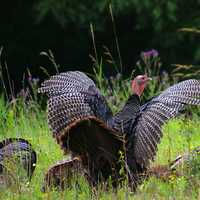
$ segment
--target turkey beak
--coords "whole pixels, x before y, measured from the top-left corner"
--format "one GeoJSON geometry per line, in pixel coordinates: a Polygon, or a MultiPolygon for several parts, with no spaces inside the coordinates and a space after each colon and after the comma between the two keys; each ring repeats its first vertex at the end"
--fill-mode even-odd
{"type": "Polygon", "coordinates": [[[148,76],[146,80],[148,81],[152,81],[152,78],[149,77],[148,76]]]}

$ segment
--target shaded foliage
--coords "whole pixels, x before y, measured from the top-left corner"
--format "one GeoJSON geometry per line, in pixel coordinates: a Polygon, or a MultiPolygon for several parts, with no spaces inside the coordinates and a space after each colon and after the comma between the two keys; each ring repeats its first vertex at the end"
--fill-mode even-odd
{"type": "Polygon", "coordinates": [[[46,67],[50,73],[55,73],[53,65],[43,56],[39,56],[40,51],[52,50],[56,59],[61,66],[60,71],[64,71],[74,69],[91,72],[92,68],[87,67],[92,64],[89,54],[94,54],[89,24],[93,24],[98,55],[103,60],[102,64],[107,66],[104,70],[107,76],[113,73],[113,69],[106,60],[104,45],[109,49],[117,66],[120,63],[117,51],[115,36],[113,30],[114,23],[116,27],[117,36],[118,35],[123,67],[123,73],[127,74],[132,71],[132,67],[139,56],[139,53],[143,50],[154,48],[159,50],[164,63],[163,68],[167,70],[172,69],[170,63],[193,64],[199,63],[200,51],[199,38],[199,34],[189,33],[177,32],[180,28],[187,27],[199,27],[199,14],[200,2],[195,0],[188,1],[184,0],[172,0],[166,1],[148,0],[144,1],[132,0],[124,1],[120,0],[82,1],[57,0],[26,1],[15,0],[10,7],[9,1],[3,3],[0,9],[0,21],[1,25],[0,38],[0,45],[5,47],[1,58],[2,64],[7,60],[12,79],[19,84],[14,87],[19,88],[23,78],[23,74],[28,67],[34,75],[44,76],[39,66],[46,67]],[[113,23],[109,6],[111,4],[114,17],[113,23]]]}

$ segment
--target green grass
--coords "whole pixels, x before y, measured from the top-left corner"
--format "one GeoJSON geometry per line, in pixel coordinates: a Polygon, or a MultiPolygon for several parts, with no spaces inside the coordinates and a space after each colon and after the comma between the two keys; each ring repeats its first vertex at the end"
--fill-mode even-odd
{"type": "MultiPolygon", "coordinates": [[[[4,102],[3,98],[0,99],[0,139],[2,140],[8,137],[21,137],[29,140],[37,153],[38,159],[37,165],[31,181],[24,184],[23,185],[19,183],[18,187],[12,187],[8,189],[0,189],[0,199],[25,199],[77,199],[122,199],[198,199],[200,192],[199,185],[200,181],[198,178],[193,181],[195,177],[191,180],[187,176],[183,177],[176,177],[166,183],[153,177],[146,181],[138,187],[136,193],[132,193],[126,185],[123,186],[115,191],[111,189],[106,190],[100,186],[94,189],[89,186],[83,177],[79,177],[79,187],[76,183],[69,189],[67,189],[63,192],[54,191],[46,193],[42,193],[40,189],[43,182],[44,175],[48,168],[57,161],[64,158],[63,153],[52,137],[47,124],[46,116],[46,112],[40,109],[32,103],[28,106],[23,105],[23,101],[9,105],[4,102]]],[[[200,136],[199,132],[200,128],[199,118],[194,118],[190,120],[177,119],[170,121],[164,128],[164,136],[159,146],[157,155],[152,165],[162,164],[166,164],[180,154],[199,145],[200,143],[200,136]]]]}

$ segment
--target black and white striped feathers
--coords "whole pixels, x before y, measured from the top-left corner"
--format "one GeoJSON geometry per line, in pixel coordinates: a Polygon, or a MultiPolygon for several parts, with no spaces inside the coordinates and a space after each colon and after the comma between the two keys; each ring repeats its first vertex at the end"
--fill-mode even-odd
{"type": "MultiPolygon", "coordinates": [[[[158,96],[153,98],[144,105],[140,105],[139,97],[136,95],[132,95],[127,102],[122,110],[114,116],[112,114],[104,98],[92,80],[83,73],[76,71],[72,71],[56,75],[44,82],[39,90],[40,93],[46,93],[49,98],[48,101],[48,119],[49,125],[55,135],[58,135],[68,127],[77,121],[88,119],[91,117],[103,122],[105,128],[107,125],[108,133],[110,129],[119,132],[126,136],[126,149],[128,160],[135,160],[127,164],[131,165],[135,165],[136,162],[141,168],[146,168],[148,165],[150,160],[153,160],[157,149],[157,144],[159,143],[162,136],[162,126],[170,119],[176,116],[187,104],[192,105],[200,105],[200,82],[197,80],[187,80],[174,85],[163,92],[158,96]]],[[[86,130],[90,130],[89,126],[86,130]]]]}
{"type": "Polygon", "coordinates": [[[185,105],[200,105],[200,82],[197,80],[186,80],[168,88],[168,89],[164,91],[158,96],[152,99],[148,102],[140,107],[140,113],[138,116],[137,121],[134,128],[135,135],[134,148],[130,150],[134,156],[138,163],[144,166],[147,166],[148,162],[154,158],[157,149],[157,145],[162,137],[162,125],[170,119],[174,117],[183,109],[185,105]]]}
{"type": "Polygon", "coordinates": [[[105,122],[112,114],[106,103],[105,98],[101,95],[99,90],[95,86],[94,82],[83,73],[78,71],[71,71],[66,73],[62,73],[58,75],[53,76],[48,80],[44,82],[39,90],[40,93],[45,93],[49,97],[48,102],[48,122],[51,129],[54,135],[59,135],[63,130],[65,128],[75,121],[91,117],[96,117],[105,122]]]}

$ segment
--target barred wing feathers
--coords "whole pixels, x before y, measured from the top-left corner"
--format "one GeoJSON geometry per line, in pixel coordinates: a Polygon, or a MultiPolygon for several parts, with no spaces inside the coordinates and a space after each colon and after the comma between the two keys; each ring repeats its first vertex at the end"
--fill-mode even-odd
{"type": "Polygon", "coordinates": [[[63,150],[66,152],[70,151],[74,156],[80,157],[83,162],[84,168],[87,169],[93,178],[98,181],[100,176],[107,178],[118,165],[118,151],[121,147],[123,143],[118,136],[118,133],[107,126],[107,121],[112,115],[104,97],[100,93],[94,82],[81,72],[76,71],[74,72],[69,72],[56,75],[44,82],[39,90],[42,93],[46,93],[49,98],[48,103],[48,122],[54,136],[57,140],[63,150]]]}
{"type": "Polygon", "coordinates": [[[53,76],[48,80],[43,83],[39,89],[39,93],[46,93],[49,98],[48,103],[48,121],[49,125],[53,132],[54,136],[59,134],[68,126],[75,121],[92,117],[92,119],[96,117],[104,122],[108,121],[107,120],[112,114],[108,106],[104,97],[100,93],[94,82],[86,75],[84,73],[77,71],[71,71],[53,76]]]}
{"type": "Polygon", "coordinates": [[[170,119],[174,117],[183,109],[186,104],[195,105],[200,105],[200,82],[197,80],[190,79],[192,80],[187,80],[179,83],[169,88],[153,99],[142,106],[138,120],[135,127],[135,136],[134,155],[138,164],[139,162],[144,168],[148,165],[150,160],[154,160],[153,159],[157,149],[157,145],[162,137],[162,125],[170,119]]]}
{"type": "Polygon", "coordinates": [[[88,91],[89,87],[91,86],[95,86],[94,82],[86,75],[84,73],[77,71],[71,71],[67,72],[61,73],[60,74],[52,76],[49,80],[44,81],[41,86],[42,86],[39,90],[40,93],[46,93],[48,97],[50,97],[62,94],[69,93],[84,91],[88,91]]]}

